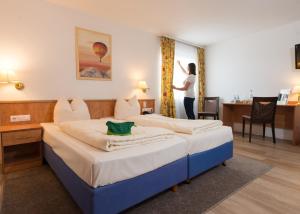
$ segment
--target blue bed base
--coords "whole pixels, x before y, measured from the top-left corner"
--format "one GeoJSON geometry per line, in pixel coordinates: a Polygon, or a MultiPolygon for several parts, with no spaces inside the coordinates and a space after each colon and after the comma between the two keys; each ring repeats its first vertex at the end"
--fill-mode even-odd
{"type": "Polygon", "coordinates": [[[190,179],[220,164],[233,157],[233,142],[231,141],[218,147],[202,152],[187,156],[157,169],[134,178],[97,188],[92,188],[83,181],[65,164],[61,158],[54,153],[51,147],[44,143],[44,157],[57,176],[75,201],[84,213],[92,214],[99,213],[117,213],[134,205],[185,180],[190,179]]]}
{"type": "Polygon", "coordinates": [[[188,179],[190,179],[214,167],[222,163],[231,158],[232,158],[233,154],[233,140],[222,145],[212,149],[194,154],[190,155],[188,155],[188,179]]]}
{"type": "Polygon", "coordinates": [[[187,179],[187,165],[188,167],[187,157],[182,158],[155,170],[136,177],[134,178],[97,188],[92,188],[83,181],[67,166],[59,156],[55,154],[51,147],[44,143],[44,156],[46,160],[64,186],[81,209],[85,213],[91,214],[102,213],[104,214],[117,213],[130,207],[138,203],[183,181],[187,179]]]}

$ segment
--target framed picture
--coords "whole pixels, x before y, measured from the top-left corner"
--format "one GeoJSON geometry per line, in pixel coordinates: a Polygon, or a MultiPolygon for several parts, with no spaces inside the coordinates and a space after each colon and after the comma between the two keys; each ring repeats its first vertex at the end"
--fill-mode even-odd
{"type": "Polygon", "coordinates": [[[295,45],[295,63],[296,69],[300,69],[300,44],[296,44],[298,45],[295,45]]]}
{"type": "Polygon", "coordinates": [[[76,53],[77,73],[76,75],[78,80],[112,80],[112,42],[111,35],[97,32],[76,27],[75,32],[76,30],[76,53]]]}
{"type": "Polygon", "coordinates": [[[278,94],[278,99],[277,104],[282,105],[284,105],[288,103],[288,98],[291,92],[291,89],[281,89],[279,95],[278,94]]]}

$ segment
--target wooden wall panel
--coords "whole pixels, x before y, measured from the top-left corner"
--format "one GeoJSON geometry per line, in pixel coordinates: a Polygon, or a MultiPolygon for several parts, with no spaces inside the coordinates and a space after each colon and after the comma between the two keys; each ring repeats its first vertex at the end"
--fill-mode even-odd
{"type": "MultiPolygon", "coordinates": [[[[0,125],[13,125],[34,123],[51,122],[53,121],[53,115],[54,107],[56,103],[56,100],[42,100],[38,101],[8,101],[0,102],[0,125]],[[24,122],[10,123],[10,115],[19,115],[22,114],[31,114],[31,121],[24,122]]],[[[105,117],[109,117],[114,115],[114,109],[116,100],[110,99],[112,100],[85,100],[88,106],[92,119],[96,119],[105,117]]],[[[140,99],[139,102],[142,108],[144,103],[146,104],[146,107],[150,107],[155,110],[155,99],[140,99]]]]}
{"type": "Polygon", "coordinates": [[[19,124],[34,123],[49,122],[53,121],[53,111],[56,101],[52,100],[48,100],[50,101],[27,101],[5,102],[0,102],[0,125],[14,125],[19,124]],[[31,116],[31,121],[27,122],[23,122],[13,123],[10,122],[10,116],[13,115],[20,115],[23,114],[30,114],[31,116]]]}

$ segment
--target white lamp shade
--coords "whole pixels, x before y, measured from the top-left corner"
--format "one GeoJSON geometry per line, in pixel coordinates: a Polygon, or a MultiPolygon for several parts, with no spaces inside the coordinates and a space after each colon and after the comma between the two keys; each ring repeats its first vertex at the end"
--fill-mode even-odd
{"type": "Polygon", "coordinates": [[[298,94],[300,94],[300,85],[298,85],[293,88],[293,93],[298,94]]]}
{"type": "Polygon", "coordinates": [[[5,71],[1,70],[0,73],[0,83],[9,83],[8,73],[5,71]]]}
{"type": "Polygon", "coordinates": [[[19,82],[16,77],[15,72],[12,70],[1,70],[0,73],[0,83],[12,83],[19,82]]]}
{"type": "Polygon", "coordinates": [[[146,81],[139,81],[138,86],[140,89],[148,89],[148,85],[147,85],[146,81]]]}

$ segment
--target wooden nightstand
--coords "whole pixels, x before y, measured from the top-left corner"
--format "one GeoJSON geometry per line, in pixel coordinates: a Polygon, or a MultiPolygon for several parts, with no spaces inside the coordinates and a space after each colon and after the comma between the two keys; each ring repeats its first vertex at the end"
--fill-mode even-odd
{"type": "Polygon", "coordinates": [[[7,173],[15,171],[29,168],[42,165],[42,127],[38,124],[28,124],[24,125],[4,126],[0,126],[0,138],[2,158],[2,172],[7,173]]]}

